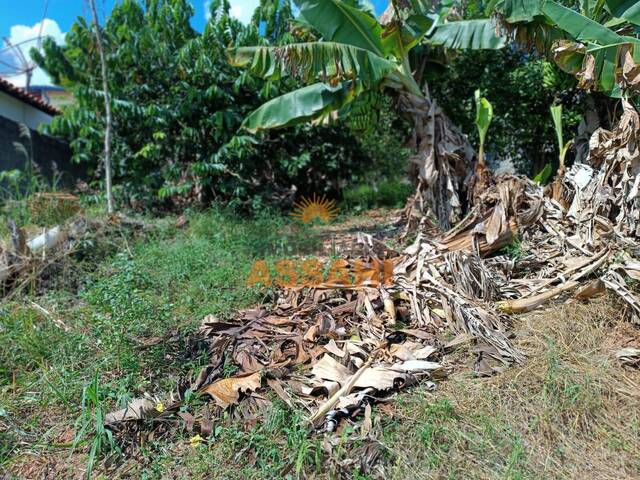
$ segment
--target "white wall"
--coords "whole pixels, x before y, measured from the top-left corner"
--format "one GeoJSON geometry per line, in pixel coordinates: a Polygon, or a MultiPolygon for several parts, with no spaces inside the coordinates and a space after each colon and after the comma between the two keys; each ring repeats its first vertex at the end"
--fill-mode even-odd
{"type": "Polygon", "coordinates": [[[23,102],[4,92],[0,92],[0,115],[15,121],[26,124],[30,128],[36,130],[40,124],[49,124],[53,117],[32,106],[23,102]]]}

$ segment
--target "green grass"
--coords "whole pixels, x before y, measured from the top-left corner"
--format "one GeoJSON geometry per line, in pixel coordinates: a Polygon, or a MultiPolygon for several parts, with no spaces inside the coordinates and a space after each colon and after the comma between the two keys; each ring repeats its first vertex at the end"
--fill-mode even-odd
{"type": "Polygon", "coordinates": [[[380,207],[400,208],[406,203],[407,199],[413,192],[414,188],[411,184],[398,180],[390,180],[385,179],[375,184],[365,184],[349,188],[344,190],[341,205],[345,210],[357,212],[368,209],[380,207]]]}
{"type": "Polygon", "coordinates": [[[184,340],[194,333],[205,315],[230,316],[238,309],[258,302],[264,293],[245,286],[252,262],[258,258],[275,259],[296,251],[301,246],[292,244],[297,237],[306,249],[313,242],[302,228],[277,215],[266,214],[254,220],[239,219],[229,213],[210,212],[190,214],[188,226],[184,231],[176,231],[169,221],[160,222],[149,236],[101,262],[95,271],[85,274],[78,291],[63,289],[53,290],[40,297],[22,297],[0,303],[0,344],[7,347],[0,349],[0,420],[6,428],[1,431],[0,463],[7,465],[23,451],[21,444],[28,443],[31,451],[49,451],[59,435],[75,425],[86,387],[98,381],[103,407],[94,401],[93,410],[97,407],[109,409],[145,392],[164,393],[174,388],[178,377],[197,373],[207,360],[206,351],[197,345],[188,352],[184,340]],[[158,345],[144,346],[145,339],[162,338],[158,345]],[[51,318],[44,314],[31,301],[51,312],[51,318]],[[56,318],[67,327],[67,332],[56,323],[56,318]]]}
{"type": "MultiPolygon", "coordinates": [[[[359,426],[343,425],[344,430],[331,436],[307,435],[304,412],[291,410],[274,398],[261,421],[245,421],[225,415],[214,422],[212,435],[197,445],[190,443],[191,435],[175,428],[166,436],[147,441],[138,456],[125,461],[117,472],[105,471],[104,460],[117,451],[99,419],[108,411],[125,405],[127,400],[147,393],[167,396],[181,377],[195,375],[207,361],[207,353],[193,334],[206,314],[227,318],[237,310],[262,300],[265,292],[245,287],[252,263],[258,259],[273,260],[314,249],[317,242],[309,231],[280,216],[267,214],[255,219],[240,219],[231,214],[214,210],[189,214],[187,228],[176,230],[174,217],[145,221],[154,225],[144,239],[108,243],[111,255],[85,257],[76,271],[82,276],[66,286],[64,282],[40,296],[24,296],[0,303],[0,441],[0,476],[11,478],[40,478],[47,470],[52,478],[72,478],[93,462],[95,476],[108,479],[121,474],[140,479],[244,478],[378,478],[358,470],[368,444],[358,433],[359,426]],[[83,270],[96,257],[99,263],[83,270]]],[[[380,442],[385,478],[490,478],[494,479],[581,478],[596,472],[603,478],[640,474],[640,430],[638,397],[625,394],[640,379],[635,372],[622,372],[612,356],[608,338],[622,323],[612,321],[617,312],[612,306],[573,307],[522,318],[516,339],[528,356],[527,362],[490,379],[475,379],[465,365],[471,360],[464,351],[450,361],[459,366],[451,379],[439,383],[435,393],[418,386],[394,396],[392,403],[373,405],[371,437],[380,442]],[[591,458],[588,468],[580,459],[591,458]]],[[[233,375],[232,364],[225,372],[233,375]]]]}

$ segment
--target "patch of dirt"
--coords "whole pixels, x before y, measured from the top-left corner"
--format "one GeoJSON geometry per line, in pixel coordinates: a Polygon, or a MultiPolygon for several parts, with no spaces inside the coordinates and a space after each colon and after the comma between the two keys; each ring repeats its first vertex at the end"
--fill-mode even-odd
{"type": "Polygon", "coordinates": [[[401,218],[402,209],[387,210],[383,209],[374,209],[363,212],[356,216],[350,216],[332,224],[315,226],[313,230],[322,238],[322,245],[319,253],[323,256],[357,256],[359,251],[358,242],[359,233],[369,235],[376,241],[385,243],[394,248],[394,243],[402,229],[401,218]]]}
{"type": "MultiPolygon", "coordinates": [[[[70,455],[68,449],[62,449],[58,452],[50,453],[41,453],[25,454],[18,457],[10,464],[5,474],[9,475],[5,478],[32,479],[57,479],[80,480],[85,479],[86,459],[86,455],[79,453],[75,453],[70,455]]],[[[0,477],[4,478],[2,471],[0,468],[0,477]]]]}

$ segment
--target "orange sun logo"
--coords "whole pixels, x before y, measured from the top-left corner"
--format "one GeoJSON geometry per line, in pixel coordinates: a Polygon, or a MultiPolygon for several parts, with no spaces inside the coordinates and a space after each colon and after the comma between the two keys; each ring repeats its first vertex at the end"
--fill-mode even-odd
{"type": "Polygon", "coordinates": [[[324,195],[321,198],[314,194],[311,200],[305,197],[302,198],[301,202],[296,202],[294,205],[294,209],[290,214],[291,217],[306,224],[310,223],[317,219],[324,223],[329,223],[336,218],[339,210],[335,205],[335,201],[327,199],[324,195]]]}

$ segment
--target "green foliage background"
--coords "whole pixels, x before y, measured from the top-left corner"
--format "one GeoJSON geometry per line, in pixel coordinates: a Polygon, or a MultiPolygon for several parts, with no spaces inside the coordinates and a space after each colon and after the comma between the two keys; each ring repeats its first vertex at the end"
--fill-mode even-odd
{"type": "MultiPolygon", "coordinates": [[[[120,198],[141,205],[217,201],[254,209],[269,203],[290,205],[296,196],[314,193],[348,197],[345,204],[376,205],[375,193],[383,190],[408,191],[400,182],[406,171],[409,152],[404,146],[411,129],[397,114],[393,100],[376,91],[359,98],[351,107],[349,118],[327,126],[300,126],[252,135],[238,130],[243,118],[266,101],[302,85],[293,78],[270,82],[253,77],[246,69],[233,68],[227,61],[227,48],[252,45],[281,45],[315,37],[305,28],[291,29],[292,9],[289,0],[262,0],[249,26],[231,17],[227,0],[211,2],[211,16],[201,34],[189,26],[194,9],[188,0],[124,0],[116,6],[103,27],[115,123],[113,150],[116,192],[120,198]]],[[[511,159],[519,172],[534,176],[546,163],[556,164],[558,155],[549,108],[552,104],[563,103],[565,137],[571,138],[585,109],[586,92],[577,89],[573,77],[559,70],[554,63],[509,47],[499,50],[470,50],[457,53],[427,46],[417,48],[411,63],[428,59],[423,78],[446,113],[470,138],[472,145],[478,145],[473,94],[476,89],[494,105],[494,118],[488,134],[486,149],[490,167],[492,159],[511,159]]],[[[49,133],[69,139],[76,161],[85,163],[98,184],[101,180],[104,112],[98,56],[91,26],[80,17],[68,33],[63,46],[46,39],[43,54],[33,56],[55,81],[72,92],[77,100],[47,128],[49,133]]],[[[481,16],[487,7],[470,1],[461,11],[465,19],[481,16]]],[[[399,204],[396,192],[390,192],[388,203],[399,204]]]]}
{"type": "Polygon", "coordinates": [[[478,135],[474,126],[475,108],[473,96],[474,90],[479,88],[482,95],[490,101],[494,109],[494,117],[487,136],[486,152],[494,158],[505,159],[511,158],[518,172],[533,176],[548,162],[556,164],[558,155],[555,134],[549,107],[555,103],[562,103],[565,137],[571,138],[579,123],[585,107],[586,93],[575,88],[575,82],[571,76],[559,70],[553,63],[508,48],[498,51],[464,51],[450,59],[445,67],[432,68],[426,75],[434,96],[456,125],[468,134],[472,145],[478,146],[478,135]]]}
{"type": "MultiPolygon", "coordinates": [[[[376,133],[340,124],[319,127],[303,126],[251,136],[237,130],[245,116],[265,101],[296,86],[295,80],[288,79],[276,83],[257,79],[245,71],[228,65],[226,54],[227,47],[271,43],[286,43],[292,40],[287,27],[291,14],[290,4],[264,1],[255,14],[253,24],[246,26],[230,16],[228,1],[212,2],[210,19],[201,35],[192,29],[189,22],[194,10],[188,0],[125,0],[115,7],[103,27],[115,124],[113,146],[115,183],[120,197],[127,200],[220,201],[256,208],[267,203],[291,202],[294,196],[313,192],[337,195],[342,188],[371,174],[372,164],[395,171],[405,162],[401,145],[396,139],[381,149],[379,141],[366,140],[393,137],[394,121],[382,122],[376,133]],[[262,35],[257,26],[265,19],[262,35]]],[[[44,45],[44,55],[34,55],[36,60],[55,80],[74,94],[76,101],[48,127],[49,133],[69,139],[76,161],[87,163],[94,178],[101,178],[103,139],[104,109],[98,58],[91,26],[80,17],[68,33],[64,46],[47,39],[44,45]]]]}

